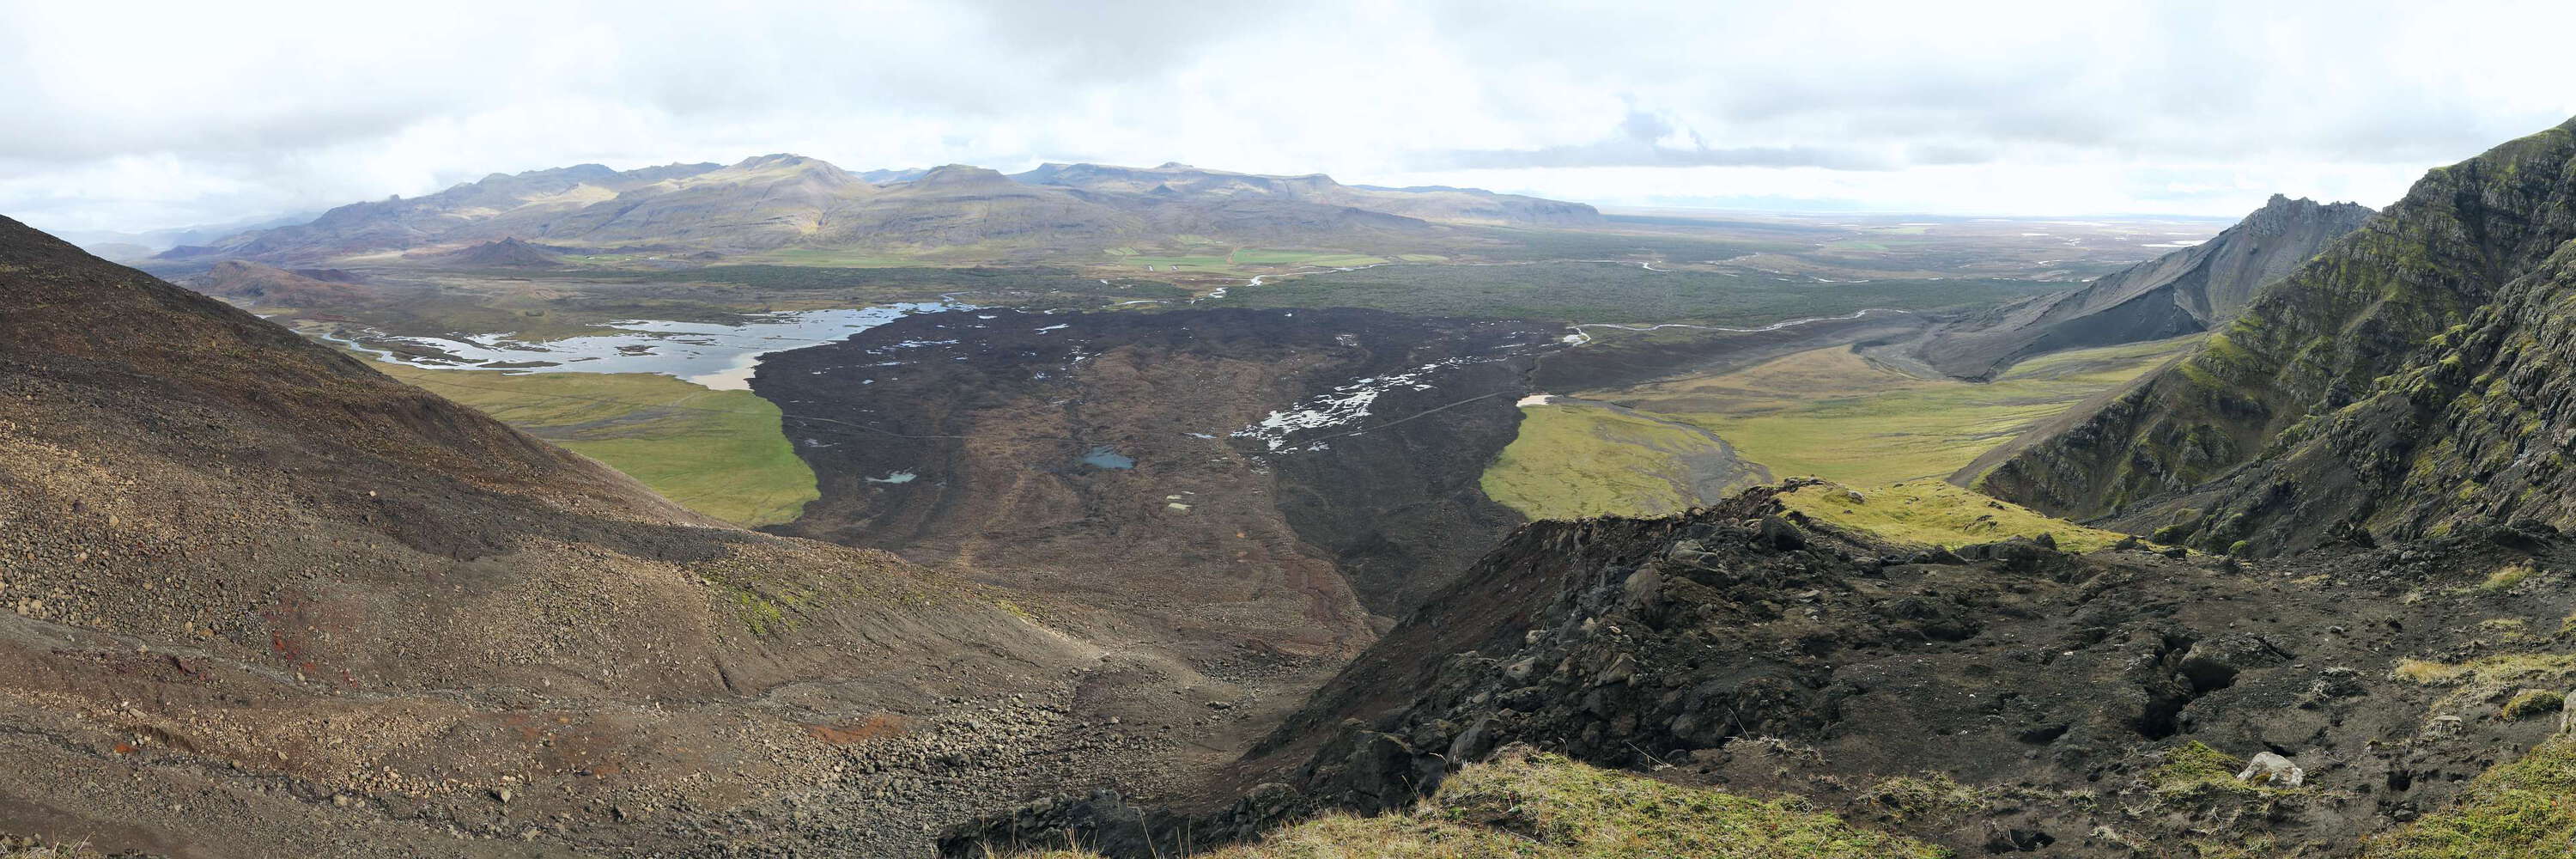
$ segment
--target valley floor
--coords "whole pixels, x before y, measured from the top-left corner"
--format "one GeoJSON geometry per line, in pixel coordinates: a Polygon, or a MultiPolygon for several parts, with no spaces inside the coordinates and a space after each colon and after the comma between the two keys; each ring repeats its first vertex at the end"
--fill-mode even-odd
{"type": "Polygon", "coordinates": [[[1809,349],[1744,367],[1581,391],[1528,406],[1521,436],[1486,474],[1486,491],[1536,519],[1589,515],[1665,515],[1724,497],[1729,491],[1773,478],[1816,477],[1863,488],[1947,477],[1984,453],[2083,400],[2135,378],[2197,345],[2197,336],[2058,353],[2023,361],[1992,382],[1976,383],[1942,377],[1848,344],[1809,349]]]}

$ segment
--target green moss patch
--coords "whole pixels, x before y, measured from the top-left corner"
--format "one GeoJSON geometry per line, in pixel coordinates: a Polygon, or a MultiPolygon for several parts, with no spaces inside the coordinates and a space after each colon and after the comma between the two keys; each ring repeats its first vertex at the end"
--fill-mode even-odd
{"type": "Polygon", "coordinates": [[[1714,480],[1704,477],[1740,467],[1729,446],[1701,430],[1598,404],[1555,402],[1524,407],[1517,437],[1486,470],[1480,482],[1485,494],[1533,519],[1569,519],[1609,515],[1664,516],[1721,498],[1725,493],[1757,482],[1759,472],[1745,471],[1739,479],[1714,480]]]}
{"type": "Polygon", "coordinates": [[[792,521],[806,503],[819,497],[814,475],[782,434],[779,408],[749,391],[718,391],[662,375],[563,372],[514,375],[497,371],[426,369],[379,363],[378,369],[626,473],[657,492],[697,512],[746,527],[792,521]]]}
{"type": "Polygon", "coordinates": [[[1920,480],[1860,491],[1831,483],[1807,486],[1779,496],[1784,505],[1813,519],[1851,531],[1865,532],[1902,545],[1950,547],[1990,542],[2016,536],[2033,538],[2047,533],[2064,549],[2081,552],[2110,547],[2129,535],[2086,527],[2045,515],[1940,481],[1920,480]]]}

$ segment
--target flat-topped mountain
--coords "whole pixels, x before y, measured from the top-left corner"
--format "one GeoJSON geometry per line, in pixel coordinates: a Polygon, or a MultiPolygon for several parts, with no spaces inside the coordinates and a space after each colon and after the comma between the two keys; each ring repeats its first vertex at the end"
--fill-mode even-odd
{"type": "Polygon", "coordinates": [[[2260,287],[2291,272],[2334,240],[2356,229],[2373,213],[2354,203],[2323,204],[2276,194],[2266,205],[2206,242],[2176,251],[2091,282],[2081,289],[2013,304],[1934,330],[1917,347],[1922,359],[1943,374],[1983,381],[2026,358],[2064,350],[2154,340],[2209,330],[2231,321],[2260,287]]]}
{"type": "Polygon", "coordinates": [[[1202,170],[1174,165],[1148,169],[1054,163],[1014,176],[968,165],[852,174],[817,158],[773,153],[728,165],[678,164],[621,172],[593,164],[508,175],[496,174],[431,195],[352,204],[333,209],[309,223],[248,232],[163,254],[168,261],[244,258],[270,262],[315,261],[393,251],[450,249],[510,239],[569,247],[735,251],[783,248],[842,248],[916,251],[963,247],[1030,253],[1091,253],[1128,243],[1188,236],[1288,244],[1356,247],[1423,242],[1449,225],[1597,223],[1600,215],[1587,205],[1451,188],[1389,190],[1345,186],[1321,175],[1281,177],[1202,170]]]}

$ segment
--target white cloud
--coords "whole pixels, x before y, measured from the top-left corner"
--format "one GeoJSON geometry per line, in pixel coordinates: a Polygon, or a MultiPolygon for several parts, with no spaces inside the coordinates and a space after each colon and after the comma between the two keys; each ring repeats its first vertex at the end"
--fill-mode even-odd
{"type": "Polygon", "coordinates": [[[0,0],[0,187],[0,212],[53,228],[137,228],[222,220],[435,189],[484,174],[594,161],[623,167],[794,150],[857,169],[968,161],[1012,170],[1044,159],[1191,164],[1269,172],[1329,172],[1349,182],[1474,184],[1610,203],[1767,201],[1949,211],[2238,213],[2275,191],[2387,203],[2421,170],[2576,114],[2556,59],[2576,9],[2543,3],[1669,3],[1609,4],[1148,2],[1069,4],[1016,0],[844,4],[455,2],[397,9],[359,4],[66,4],[0,0]]]}

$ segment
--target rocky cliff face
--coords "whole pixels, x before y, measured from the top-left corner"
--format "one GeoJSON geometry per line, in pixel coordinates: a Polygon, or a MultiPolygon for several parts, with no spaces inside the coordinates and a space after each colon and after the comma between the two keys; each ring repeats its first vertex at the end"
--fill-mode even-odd
{"type": "Polygon", "coordinates": [[[2475,158],[2427,174],[2404,199],[2257,296],[2241,315],[2187,359],[2029,445],[1976,479],[1980,487],[2011,500],[2071,518],[2113,516],[2138,529],[2174,526],[2206,546],[2261,536],[2263,552],[2297,548],[2353,526],[2395,534],[2420,533],[2444,517],[2426,512],[2442,499],[2480,494],[2482,505],[2564,518],[2547,450],[2534,453],[2563,418],[2547,397],[2564,373],[2545,369],[2559,312],[2550,305],[2560,245],[2576,235],[2576,132],[2572,123],[2496,147],[2475,158]],[[2515,489],[2508,493],[2462,493],[2500,475],[2515,489]],[[2175,499],[2221,478],[2228,481],[2202,502],[2175,499]],[[2404,487],[2408,496],[2386,499],[2374,493],[2404,487]]]}
{"type": "Polygon", "coordinates": [[[1935,329],[1916,349],[1924,361],[1945,374],[1972,379],[1988,379],[2023,359],[2048,352],[2167,338],[2216,328],[2235,318],[2260,287],[2297,269],[2334,240],[2359,228],[2372,211],[2352,203],[2323,204],[2275,195],[2265,206],[2204,243],[2169,254],[2100,279],[2079,290],[2020,303],[1935,329]]]}

